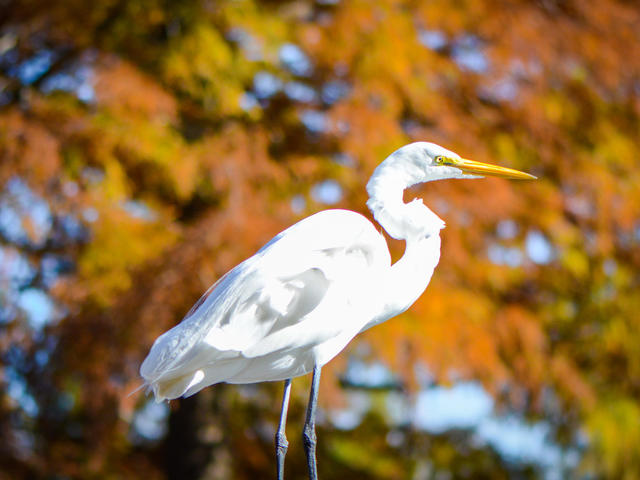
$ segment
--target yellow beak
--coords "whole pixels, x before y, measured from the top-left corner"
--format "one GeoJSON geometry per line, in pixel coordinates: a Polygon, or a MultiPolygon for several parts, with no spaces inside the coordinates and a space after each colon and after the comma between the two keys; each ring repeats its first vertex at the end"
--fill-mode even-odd
{"type": "Polygon", "coordinates": [[[492,176],[511,179],[516,179],[527,180],[536,179],[537,177],[524,172],[509,168],[475,161],[466,159],[451,159],[453,166],[467,173],[492,176]]]}

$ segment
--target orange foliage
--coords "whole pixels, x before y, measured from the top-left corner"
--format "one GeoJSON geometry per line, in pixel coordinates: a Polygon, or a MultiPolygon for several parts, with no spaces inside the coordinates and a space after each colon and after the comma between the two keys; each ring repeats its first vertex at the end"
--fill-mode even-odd
{"type": "MultiPolygon", "coordinates": [[[[209,285],[296,219],[325,207],[313,192],[313,185],[330,178],[342,186],[343,197],[335,206],[365,211],[365,181],[378,163],[397,147],[414,140],[434,141],[470,158],[532,171],[540,180],[526,184],[495,179],[441,182],[409,190],[406,199],[419,196],[448,223],[442,234],[442,259],[427,292],[408,313],[366,333],[323,374],[326,406],[341,401],[336,377],[343,372],[350,355],[386,363],[409,387],[418,388],[414,365],[427,366],[438,383],[477,378],[507,406],[563,424],[553,427],[590,434],[586,467],[595,474],[640,473],[634,433],[627,428],[640,392],[640,328],[637,318],[640,263],[639,129],[640,121],[640,8],[633,2],[414,1],[258,2],[250,0],[210,2],[35,2],[12,2],[0,30],[0,212],[16,212],[15,232],[0,215],[2,265],[27,263],[34,274],[17,282],[3,269],[1,356],[3,384],[19,375],[40,409],[32,418],[5,390],[0,401],[0,427],[8,436],[33,435],[34,449],[7,448],[6,467],[15,478],[45,478],[51,471],[67,477],[162,477],[161,447],[131,441],[136,401],[125,396],[136,382],[138,364],[155,336],[176,323],[209,285]],[[29,288],[44,292],[56,301],[58,317],[37,331],[18,298],[29,288]],[[41,221],[8,187],[17,179],[47,205],[50,223],[41,221]],[[61,265],[50,280],[47,264],[61,265]],[[94,95],[79,95],[81,84],[94,95]]],[[[199,431],[218,458],[215,471],[253,479],[269,468],[264,436],[251,420],[275,414],[276,387],[266,385],[255,391],[255,405],[223,387],[173,407],[172,417],[220,429],[199,431]],[[228,445],[255,452],[245,467],[233,462],[228,445]]],[[[342,446],[361,458],[334,475],[375,478],[361,449],[342,446]]],[[[397,449],[391,455],[410,477],[422,459],[397,449]]],[[[401,256],[402,244],[390,241],[393,258],[401,256]]],[[[301,413],[302,394],[298,393],[291,414],[301,413]]],[[[182,438],[172,429],[165,442],[182,438]]]]}

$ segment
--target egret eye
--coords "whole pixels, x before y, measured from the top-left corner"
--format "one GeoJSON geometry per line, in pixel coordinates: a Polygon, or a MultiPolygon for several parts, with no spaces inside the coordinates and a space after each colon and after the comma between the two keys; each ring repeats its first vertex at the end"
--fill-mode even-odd
{"type": "Polygon", "coordinates": [[[455,160],[451,158],[440,155],[439,155],[434,158],[434,159],[437,165],[444,166],[454,166],[455,164],[455,160]]]}

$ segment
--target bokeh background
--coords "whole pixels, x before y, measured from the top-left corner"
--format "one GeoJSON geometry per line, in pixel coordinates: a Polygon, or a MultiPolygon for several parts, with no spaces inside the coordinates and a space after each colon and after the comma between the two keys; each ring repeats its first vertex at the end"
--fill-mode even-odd
{"type": "MultiPolygon", "coordinates": [[[[364,184],[376,165],[393,150],[413,140],[432,140],[466,157],[523,169],[540,177],[535,183],[496,179],[439,182],[407,192],[407,199],[420,195],[445,221],[441,261],[429,289],[409,312],[360,336],[323,371],[319,428],[319,470],[322,478],[395,479],[514,478],[640,478],[640,4],[631,0],[510,0],[410,1],[318,0],[272,1],[4,0],[0,11],[0,479],[249,479],[274,477],[273,440],[283,385],[214,386],[187,400],[158,404],[141,392],[128,396],[139,384],[136,370],[155,337],[176,323],[211,283],[289,224],[322,208],[339,207],[366,213],[364,184]]],[[[294,381],[288,432],[291,444],[286,466],[288,478],[304,478],[306,468],[299,438],[310,379],[294,381]]],[[[402,243],[390,244],[395,258],[402,254],[402,243]]]]}

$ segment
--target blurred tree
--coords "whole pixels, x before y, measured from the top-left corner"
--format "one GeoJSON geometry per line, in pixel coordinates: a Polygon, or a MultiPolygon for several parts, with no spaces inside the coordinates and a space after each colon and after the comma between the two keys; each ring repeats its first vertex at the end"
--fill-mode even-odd
{"type": "MultiPolygon", "coordinates": [[[[377,358],[392,369],[408,399],[427,384],[415,372],[426,366],[439,384],[469,378],[480,380],[506,411],[551,425],[550,435],[561,447],[582,452],[581,458],[566,468],[598,477],[633,478],[639,477],[640,361],[640,197],[635,193],[640,182],[640,6],[626,1],[310,1],[76,1],[7,0],[0,21],[0,374],[1,478],[255,478],[272,476],[272,443],[280,386],[216,387],[188,400],[161,407],[127,394],[137,386],[137,367],[155,337],[178,321],[208,285],[290,223],[329,204],[364,211],[364,183],[376,164],[394,149],[413,140],[432,140],[473,158],[509,165],[538,174],[541,180],[525,186],[498,180],[438,183],[415,192],[447,220],[441,263],[426,294],[410,312],[363,335],[351,353],[365,362],[377,358]]],[[[320,470],[326,478],[428,478],[441,472],[460,478],[526,478],[546,475],[541,465],[518,464],[479,444],[470,432],[449,431],[438,435],[370,413],[357,427],[341,431],[327,418],[321,430],[320,470]]],[[[324,375],[324,405],[340,404],[336,375],[324,375]]],[[[294,439],[286,469],[303,476],[302,452],[294,439]]],[[[299,380],[294,388],[291,429],[307,394],[299,380]]],[[[344,358],[330,364],[337,374],[345,370],[344,358]]]]}

